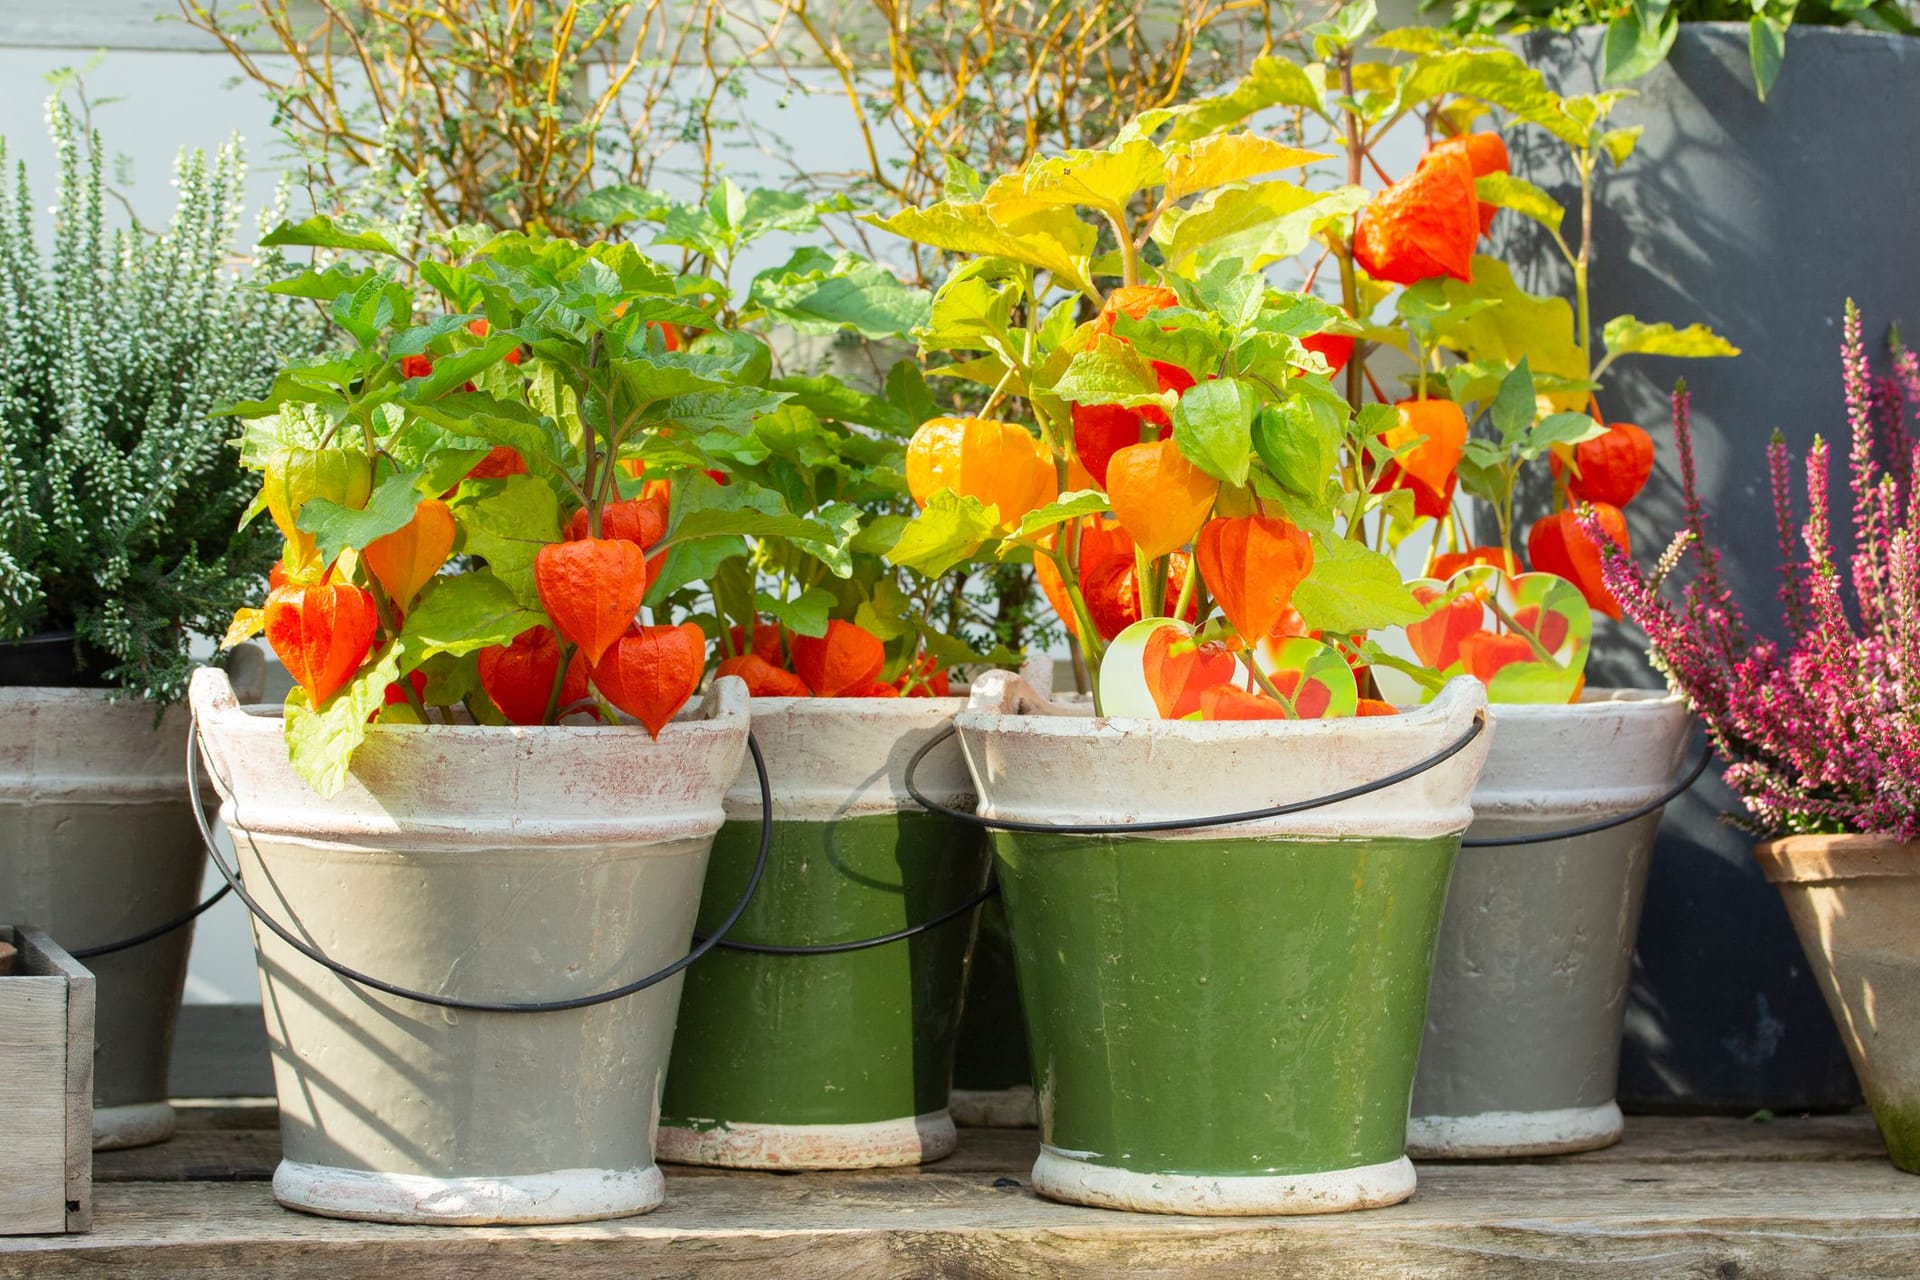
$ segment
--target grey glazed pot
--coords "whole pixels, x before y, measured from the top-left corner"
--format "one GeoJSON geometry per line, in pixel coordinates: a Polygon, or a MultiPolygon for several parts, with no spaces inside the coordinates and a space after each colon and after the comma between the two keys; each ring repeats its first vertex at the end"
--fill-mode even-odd
{"type": "MultiPolygon", "coordinates": [[[[1818,431],[1830,438],[1845,428],[1838,346],[1844,301],[1858,300],[1877,346],[1890,322],[1920,328],[1920,242],[1909,215],[1920,203],[1920,40],[1865,31],[1794,26],[1779,81],[1764,104],[1754,96],[1744,24],[1683,24],[1667,62],[1635,83],[1611,123],[1645,128],[1637,152],[1621,172],[1601,166],[1592,277],[1594,326],[1623,313],[1648,322],[1707,323],[1745,351],[1737,360],[1630,359],[1613,366],[1600,397],[1609,418],[1638,421],[1658,442],[1660,478],[1627,510],[1635,544],[1652,557],[1683,522],[1667,400],[1681,377],[1690,389],[1702,496],[1713,517],[1730,587],[1753,617],[1773,616],[1777,557],[1763,446],[1777,427],[1797,455],[1818,431]]],[[[1859,1099],[1846,1056],[1778,897],[1757,872],[1742,833],[1720,821],[1738,802],[1713,778],[1671,807],[1649,882],[1621,1081],[1622,1098],[1641,1107],[1691,1111],[1844,1107],[1859,1099]]],[[[1603,36],[1590,30],[1522,38],[1522,51],[1559,92],[1593,90],[1603,36]]],[[[1528,288],[1572,296],[1559,256],[1516,215],[1495,223],[1496,247],[1528,288]]],[[[1578,207],[1563,147],[1532,129],[1509,130],[1514,170],[1578,207]]],[[[1596,683],[1646,683],[1639,636],[1602,624],[1589,674],[1596,683]]]]}
{"type": "MultiPolygon", "coordinates": [[[[1556,841],[1501,847],[1464,847],[1457,856],[1440,933],[1408,1133],[1408,1153],[1417,1158],[1478,1158],[1575,1152],[1611,1145],[1623,1133],[1616,1081],[1634,942],[1659,815],[1656,811],[1613,829],[1556,841]]],[[[1467,839],[1526,835],[1581,825],[1629,812],[1661,796],[1681,770],[1692,717],[1678,695],[1596,690],[1572,705],[1492,705],[1489,756],[1473,795],[1474,820],[1467,839]]]]}
{"type": "MultiPolygon", "coordinates": [[[[195,904],[201,884],[205,857],[185,790],[187,716],[171,709],[156,729],[154,706],[137,700],[112,701],[101,688],[0,688],[0,919],[39,926],[70,952],[121,940],[182,914],[195,904]]],[[[176,1125],[167,1090],[169,1059],[194,930],[189,925],[136,947],[83,961],[97,977],[94,1136],[96,1150],[140,1146],[171,1138],[176,1125]]]]}
{"type": "MultiPolygon", "coordinates": [[[[709,851],[746,750],[749,698],[738,679],[720,679],[700,710],[667,726],[656,741],[636,727],[379,726],[371,730],[342,793],[323,801],[291,772],[278,716],[243,711],[217,671],[197,674],[191,698],[246,885],[284,925],[340,962],[399,985],[464,999],[521,1003],[585,995],[631,982],[686,954],[709,851]]],[[[282,1204],[320,1214],[392,1222],[475,1224],[575,1221],[635,1214],[657,1206],[665,1193],[652,1144],[682,981],[678,975],[624,1000],[558,1013],[454,1012],[366,990],[322,968],[255,923],[264,1013],[274,1061],[284,1155],[273,1185],[282,1204]]]]}

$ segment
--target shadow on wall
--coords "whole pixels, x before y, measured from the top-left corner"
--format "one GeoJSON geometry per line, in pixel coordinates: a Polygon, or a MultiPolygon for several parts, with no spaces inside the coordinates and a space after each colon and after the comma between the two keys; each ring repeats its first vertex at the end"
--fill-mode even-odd
{"type": "MultiPolygon", "coordinates": [[[[1775,619],[1777,548],[1763,446],[1776,427],[1801,454],[1815,434],[1845,436],[1839,346],[1844,301],[1858,300],[1875,342],[1900,318],[1920,326],[1920,246],[1909,212],[1920,205],[1920,94],[1895,91],[1920,77],[1920,41],[1853,31],[1794,29],[1781,81],[1764,105],[1752,93],[1744,26],[1686,23],[1667,64],[1637,83],[1613,123],[1645,126],[1639,149],[1623,172],[1602,171],[1592,281],[1594,326],[1626,313],[1648,322],[1705,323],[1745,350],[1738,360],[1633,359],[1615,368],[1602,395],[1608,417],[1646,425],[1660,446],[1655,480],[1628,515],[1642,561],[1656,557],[1683,519],[1667,400],[1683,376],[1691,392],[1701,492],[1736,595],[1757,621],[1775,619]]],[[[1717,819],[1738,804],[1717,782],[1671,807],[1649,886],[1623,1070],[1622,1097],[1641,1106],[1827,1108],[1858,1100],[1846,1060],[1778,898],[1753,867],[1746,837],[1717,819]]],[[[1563,93],[1593,90],[1600,41],[1580,34],[1528,38],[1524,52],[1563,93]]],[[[1531,290],[1572,293],[1567,272],[1530,224],[1504,217],[1500,233],[1525,267],[1515,273],[1531,290]]],[[[1514,170],[1552,192],[1577,215],[1577,186],[1557,144],[1521,134],[1514,146],[1514,170]]],[[[1594,676],[1608,683],[1649,684],[1637,632],[1609,626],[1596,634],[1594,676]]]]}

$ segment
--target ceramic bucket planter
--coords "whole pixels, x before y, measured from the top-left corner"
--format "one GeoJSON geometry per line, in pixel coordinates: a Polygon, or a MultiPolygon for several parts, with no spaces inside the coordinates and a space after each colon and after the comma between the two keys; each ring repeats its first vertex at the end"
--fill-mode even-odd
{"type": "Polygon", "coordinates": [[[1756,846],[1755,855],[1764,874],[1779,890],[1822,990],[1894,1164],[1908,1173],[1920,1173],[1920,843],[1899,843],[1872,836],[1794,836],[1756,846]]]}
{"type": "MultiPolygon", "coordinates": [[[[1659,815],[1657,811],[1608,830],[1547,842],[1460,850],[1441,930],[1409,1129],[1409,1153],[1418,1158],[1478,1158],[1575,1152],[1617,1143],[1624,1125],[1615,1092],[1633,949],[1659,815]]],[[[1488,758],[1473,796],[1474,820],[1468,839],[1526,836],[1600,821],[1641,807],[1668,791],[1681,769],[1692,718],[1677,695],[1622,690],[1595,692],[1573,705],[1493,705],[1488,758]]]]}
{"type": "MultiPolygon", "coordinates": [[[[396,985],[466,1000],[522,1003],[584,996],[633,982],[687,953],[711,842],[746,751],[749,700],[740,681],[722,680],[701,708],[666,727],[656,741],[630,727],[379,726],[371,730],[342,793],[323,801],[291,771],[278,717],[241,710],[218,672],[199,672],[192,690],[209,771],[220,785],[244,884],[278,922],[335,960],[396,985]]],[[[284,1155],[273,1185],[282,1204],[316,1213],[381,1221],[463,1224],[570,1221],[621,1216],[656,1207],[664,1194],[652,1141],[680,991],[679,976],[612,1003],[557,1013],[454,1012],[364,989],[317,965],[255,922],[264,1013],[274,1061],[284,1155]]]]}
{"type": "MultiPolygon", "coordinates": [[[[183,914],[197,902],[206,863],[184,784],[187,755],[187,716],[176,708],[156,726],[153,705],[132,699],[113,703],[101,688],[0,687],[0,919],[39,926],[69,952],[126,939],[183,914]]],[[[176,1123],[166,1100],[170,1052],[194,930],[188,925],[146,943],[85,961],[97,979],[94,1079],[94,1145],[101,1149],[138,1146],[169,1139],[176,1123]]]]}
{"type": "Polygon", "coordinates": [[[1034,1189],[1051,1198],[1110,1208],[1204,1214],[1320,1213],[1397,1203],[1414,1192],[1414,1170],[1404,1155],[1405,1129],[1434,945],[1454,854],[1485,747],[1471,732],[1485,705],[1481,685],[1457,680],[1429,706],[1399,716],[1321,721],[1203,723],[1100,718],[1046,703],[1018,682],[987,676],[956,723],[987,817],[1055,825],[1180,821],[1312,799],[1393,774],[1466,740],[1446,762],[1369,795],[1277,819],[1131,835],[995,833],[994,839],[1040,1103],[1041,1153],[1032,1173],[1034,1189]]]}
{"type": "MultiPolygon", "coordinates": [[[[947,1155],[956,1140],[947,1102],[973,921],[971,912],[918,936],[872,948],[839,954],[781,955],[721,949],[689,972],[663,1108],[659,1150],[666,1160],[740,1168],[813,1169],[910,1165],[947,1155]]],[[[753,721],[773,785],[775,816],[771,862],[760,892],[729,938],[738,942],[813,945],[878,937],[935,917],[979,892],[988,876],[989,850],[977,829],[922,811],[903,789],[907,760],[948,727],[961,699],[754,699],[753,721]]],[[[700,928],[709,930],[738,898],[753,863],[760,832],[760,796],[751,770],[734,785],[707,879],[700,928]]],[[[947,742],[925,758],[916,781],[941,803],[967,805],[973,791],[956,743],[947,742]]]]}

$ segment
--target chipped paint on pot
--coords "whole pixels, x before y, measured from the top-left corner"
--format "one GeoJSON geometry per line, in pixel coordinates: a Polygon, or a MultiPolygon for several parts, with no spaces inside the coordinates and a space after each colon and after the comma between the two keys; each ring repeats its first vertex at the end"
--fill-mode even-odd
{"type": "MultiPolygon", "coordinates": [[[[721,679],[703,703],[652,738],[629,726],[378,725],[370,730],[341,794],[323,801],[291,771],[278,716],[242,710],[219,672],[198,673],[191,696],[245,882],[270,913],[338,961],[400,985],[468,999],[524,1002],[586,995],[635,980],[676,960],[688,949],[709,847],[746,751],[749,700],[739,680],[721,679]]],[[[333,1216],[420,1223],[475,1224],[588,1220],[643,1212],[661,1201],[652,1139],[682,979],[675,977],[625,999],[578,1010],[516,1014],[445,1010],[363,989],[319,967],[256,923],[264,1015],[272,1047],[285,1159],[274,1186],[283,1205],[333,1216]]]]}
{"type": "MultiPolygon", "coordinates": [[[[1139,834],[996,833],[994,840],[1039,1092],[1042,1156],[1034,1171],[1035,1190],[1058,1200],[1143,1211],[1203,1214],[1315,1213],[1391,1204],[1413,1194],[1413,1171],[1404,1158],[1405,1128],[1433,950],[1455,846],[1472,815],[1467,801],[1486,749],[1483,735],[1440,766],[1378,792],[1311,811],[1236,825],[1139,834]]],[[[986,676],[956,724],[987,815],[1058,824],[1176,821],[1314,798],[1393,773],[1456,742],[1483,711],[1484,691],[1475,681],[1453,681],[1431,705],[1388,719],[1213,723],[1100,718],[1045,700],[1017,680],[986,676]]]]}
{"type": "MultiPolygon", "coordinates": [[[[1659,816],[1656,812],[1610,830],[1545,843],[1461,850],[1456,862],[1436,958],[1407,1145],[1414,1158],[1473,1158],[1564,1153],[1609,1146],[1623,1133],[1615,1092],[1634,944],[1659,816]]],[[[1488,758],[1473,796],[1475,819],[1468,837],[1497,838],[1556,830],[1622,814],[1660,797],[1682,771],[1692,717],[1677,694],[1594,690],[1572,705],[1493,704],[1488,758]]]]}
{"type": "MultiPolygon", "coordinates": [[[[689,972],[662,1110],[660,1154],[676,1162],[748,1168],[841,1169],[916,1164],[950,1154],[955,1140],[948,1097],[973,920],[969,916],[902,942],[838,955],[772,955],[722,950],[689,972]]],[[[962,699],[754,699],[753,720],[772,782],[775,820],[768,876],[731,936],[747,942],[817,944],[881,936],[930,917],[980,891],[990,870],[986,841],[976,829],[920,810],[903,787],[907,762],[918,749],[948,729],[962,699]]],[[[708,872],[699,928],[711,929],[737,898],[755,859],[762,815],[757,783],[749,769],[727,795],[727,814],[708,872]]],[[[949,741],[928,754],[915,780],[925,793],[949,805],[970,805],[973,791],[956,743],[949,741]]]]}
{"type": "MultiPolygon", "coordinates": [[[[34,922],[70,952],[121,940],[184,913],[197,902],[206,863],[185,787],[187,715],[170,709],[156,727],[153,704],[131,699],[112,701],[106,689],[0,687],[0,919],[34,922]]],[[[84,961],[97,978],[94,1138],[96,1150],[163,1142],[175,1132],[166,1084],[172,1039],[185,982],[193,928],[190,924],[139,946],[84,961]]]]}
{"type": "Polygon", "coordinates": [[[1758,845],[1753,851],[1763,873],[1781,894],[1896,1168],[1920,1174],[1920,844],[1864,835],[1797,835],[1758,845]]]}

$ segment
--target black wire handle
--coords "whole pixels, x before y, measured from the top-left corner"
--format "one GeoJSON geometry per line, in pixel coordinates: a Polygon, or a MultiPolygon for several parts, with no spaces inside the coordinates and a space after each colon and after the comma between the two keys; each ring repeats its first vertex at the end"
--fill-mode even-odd
{"type": "Polygon", "coordinates": [[[918,766],[933,749],[958,732],[953,726],[921,747],[908,761],[903,781],[912,798],[929,811],[991,830],[1049,834],[1099,835],[1104,834],[1135,834],[1223,826],[1289,815],[1337,804],[1390,788],[1440,766],[1467,747],[1486,730],[1485,711],[1477,710],[1470,725],[1456,740],[1423,759],[1383,777],[1319,797],[1230,814],[1135,823],[1083,824],[1059,824],[990,818],[939,804],[920,791],[913,780],[918,766]]]}
{"type": "Polygon", "coordinates": [[[962,902],[934,917],[876,937],[844,942],[819,944],[786,944],[756,943],[726,940],[719,944],[723,949],[759,954],[789,956],[809,956],[843,954],[879,947],[924,934],[966,915],[999,893],[999,884],[991,876],[985,887],[962,902]]]}
{"type": "Polygon", "coordinates": [[[1713,758],[1714,753],[1709,743],[1693,767],[1677,782],[1656,798],[1621,814],[1572,827],[1530,834],[1504,837],[1464,838],[1462,848],[1487,848],[1520,846],[1557,841],[1597,833],[1621,826],[1658,811],[1691,788],[1703,774],[1713,758]]]}
{"type": "Polygon", "coordinates": [[[370,976],[335,961],[302,940],[271,916],[248,892],[220,854],[200,802],[195,752],[198,741],[197,717],[190,722],[188,754],[189,790],[198,824],[210,857],[229,887],[259,921],[299,954],[349,982],[393,996],[438,1008],[487,1013],[545,1013],[569,1011],[601,1005],[633,995],[678,974],[717,946],[746,910],[758,888],[769,860],[772,828],[772,792],[764,761],[756,740],[749,732],[748,745],[758,778],[763,804],[762,831],[756,863],[743,894],[717,930],[677,961],[638,980],[602,992],[558,1000],[517,1003],[466,1000],[408,989],[370,976]]]}
{"type": "Polygon", "coordinates": [[[86,960],[133,948],[165,935],[188,924],[227,896],[231,889],[230,884],[224,884],[204,900],[186,912],[143,932],[118,941],[82,949],[74,949],[68,952],[76,960],[86,960]]]}

